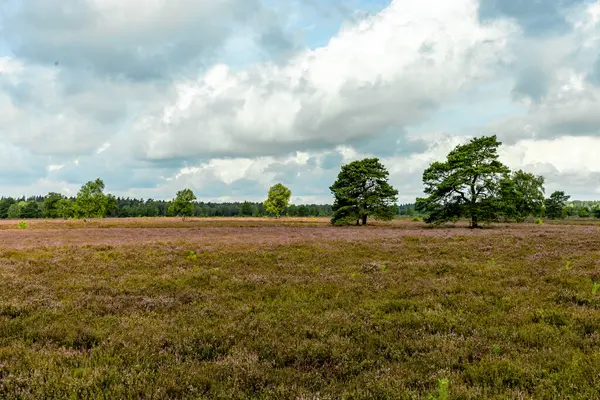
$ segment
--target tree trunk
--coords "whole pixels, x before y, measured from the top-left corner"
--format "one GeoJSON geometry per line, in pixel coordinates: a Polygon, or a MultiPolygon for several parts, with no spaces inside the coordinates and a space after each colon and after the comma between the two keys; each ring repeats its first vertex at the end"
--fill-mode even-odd
{"type": "Polygon", "coordinates": [[[476,214],[474,214],[472,215],[471,224],[471,228],[473,229],[478,228],[478,218],[476,214]]]}
{"type": "Polygon", "coordinates": [[[356,226],[359,226],[360,224],[360,219],[357,219],[356,224],[356,226]]]}
{"type": "Polygon", "coordinates": [[[362,218],[362,225],[366,225],[367,223],[367,215],[363,215],[362,218]]]}

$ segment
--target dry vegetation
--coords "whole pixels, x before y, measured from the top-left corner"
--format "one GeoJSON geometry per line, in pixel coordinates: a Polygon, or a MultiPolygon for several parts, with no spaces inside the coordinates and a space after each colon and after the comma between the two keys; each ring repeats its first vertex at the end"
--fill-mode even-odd
{"type": "Polygon", "coordinates": [[[318,219],[271,220],[253,219],[206,220],[136,219],[124,221],[29,221],[27,229],[17,229],[16,221],[0,223],[0,398],[305,398],[390,398],[423,399],[437,395],[438,380],[449,379],[449,399],[497,398],[582,399],[598,398],[600,385],[600,293],[594,281],[600,281],[600,224],[572,225],[509,225],[474,231],[461,228],[427,229],[420,223],[403,221],[364,227],[335,228],[318,219]]]}

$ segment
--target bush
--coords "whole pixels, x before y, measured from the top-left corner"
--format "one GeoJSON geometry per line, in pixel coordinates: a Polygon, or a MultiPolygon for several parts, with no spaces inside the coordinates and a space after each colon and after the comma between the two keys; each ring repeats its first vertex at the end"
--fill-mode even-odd
{"type": "Polygon", "coordinates": [[[423,220],[418,216],[414,216],[412,219],[413,222],[423,222],[423,220]]]}
{"type": "Polygon", "coordinates": [[[18,228],[21,229],[26,229],[28,228],[28,224],[26,222],[22,221],[21,220],[18,224],[18,228]]]}
{"type": "Polygon", "coordinates": [[[588,218],[590,216],[587,208],[580,208],[577,213],[578,217],[583,218],[588,218]]]}
{"type": "Polygon", "coordinates": [[[535,224],[543,224],[543,220],[541,218],[537,218],[535,221],[535,224]]]}

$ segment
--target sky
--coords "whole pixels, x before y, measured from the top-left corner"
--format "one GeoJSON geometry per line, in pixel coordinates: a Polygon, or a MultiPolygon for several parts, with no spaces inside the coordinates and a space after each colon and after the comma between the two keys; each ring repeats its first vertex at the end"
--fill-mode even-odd
{"type": "Polygon", "coordinates": [[[270,186],[280,181],[291,189],[293,203],[332,203],[330,188],[343,164],[366,157],[378,157],[390,172],[390,183],[399,190],[399,203],[407,203],[422,195],[422,172],[432,161],[442,161],[450,150],[476,136],[496,134],[502,143],[500,158],[508,167],[546,176],[546,194],[559,189],[579,200],[600,199],[600,1],[566,0],[285,0],[3,0],[0,4],[0,196],[39,195],[54,191],[74,196],[83,183],[101,177],[110,193],[126,197],[170,199],[182,188],[191,188],[201,201],[263,201],[270,186]]]}

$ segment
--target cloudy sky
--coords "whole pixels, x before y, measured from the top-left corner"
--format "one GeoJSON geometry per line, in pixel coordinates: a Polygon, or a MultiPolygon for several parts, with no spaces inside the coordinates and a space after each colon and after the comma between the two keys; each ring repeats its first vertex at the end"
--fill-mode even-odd
{"type": "Polygon", "coordinates": [[[504,144],[500,156],[507,165],[546,176],[548,192],[561,188],[577,199],[600,199],[600,1],[566,0],[129,0],[1,0],[0,5],[0,195],[31,195],[57,191],[73,195],[84,182],[100,177],[115,195],[165,199],[184,187],[192,188],[201,200],[263,200],[269,186],[279,181],[291,187],[294,202],[332,202],[328,188],[342,164],[367,156],[378,156],[390,170],[391,183],[400,190],[400,202],[411,202],[421,194],[421,173],[432,161],[442,159],[450,149],[474,136],[496,134],[504,144]]]}

